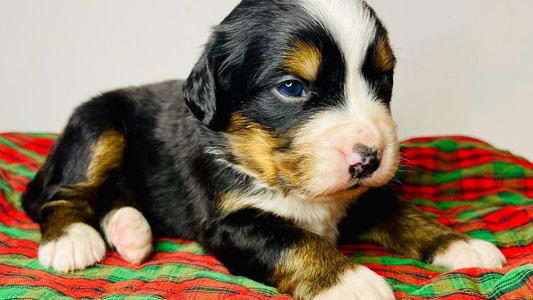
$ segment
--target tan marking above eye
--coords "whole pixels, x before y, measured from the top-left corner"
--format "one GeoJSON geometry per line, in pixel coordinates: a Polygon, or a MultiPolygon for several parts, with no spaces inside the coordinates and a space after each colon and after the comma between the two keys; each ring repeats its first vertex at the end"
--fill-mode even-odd
{"type": "Polygon", "coordinates": [[[296,41],[285,56],[285,66],[290,72],[299,77],[308,81],[312,81],[316,80],[320,71],[322,59],[322,55],[319,49],[315,45],[300,41],[296,41]]]}
{"type": "Polygon", "coordinates": [[[389,40],[387,36],[381,36],[378,40],[376,44],[375,61],[376,65],[380,70],[384,72],[391,71],[395,68],[396,60],[393,50],[390,46],[389,40]]]}

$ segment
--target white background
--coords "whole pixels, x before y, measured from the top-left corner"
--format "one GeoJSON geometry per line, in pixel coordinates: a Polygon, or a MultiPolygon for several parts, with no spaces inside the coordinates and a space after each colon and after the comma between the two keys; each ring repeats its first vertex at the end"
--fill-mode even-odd
{"type": "MultiPolygon", "coordinates": [[[[73,108],[83,101],[105,90],[187,76],[209,34],[209,28],[219,22],[237,4],[238,0],[159,0],[155,1],[115,0],[45,0],[0,0],[0,131],[45,131],[60,132],[73,108]]],[[[533,46],[533,0],[368,0],[388,28],[398,60],[393,101],[393,111],[402,139],[415,136],[457,134],[474,136],[517,154],[533,159],[533,46]]]]}

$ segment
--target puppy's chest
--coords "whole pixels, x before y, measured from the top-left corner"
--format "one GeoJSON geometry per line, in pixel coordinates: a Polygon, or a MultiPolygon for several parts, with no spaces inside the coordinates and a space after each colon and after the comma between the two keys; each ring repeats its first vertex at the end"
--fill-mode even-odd
{"type": "Polygon", "coordinates": [[[326,202],[309,200],[297,195],[284,195],[280,193],[263,193],[265,194],[250,195],[240,199],[240,205],[252,207],[275,214],[293,221],[300,227],[306,229],[319,235],[331,242],[336,245],[338,232],[337,226],[339,222],[345,215],[348,203],[344,202],[326,202]]]}

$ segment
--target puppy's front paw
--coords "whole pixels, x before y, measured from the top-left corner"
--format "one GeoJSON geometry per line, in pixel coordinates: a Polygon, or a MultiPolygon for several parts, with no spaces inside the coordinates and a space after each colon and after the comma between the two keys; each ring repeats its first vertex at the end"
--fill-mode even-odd
{"type": "Polygon", "coordinates": [[[46,267],[51,267],[57,271],[66,272],[83,269],[96,263],[102,260],[105,254],[106,248],[105,243],[99,233],[92,227],[83,223],[74,223],[68,227],[64,234],[58,239],[44,242],[39,248],[38,256],[41,264],[46,267]]]}
{"type": "Polygon", "coordinates": [[[470,239],[466,241],[454,241],[443,251],[434,256],[432,264],[450,269],[454,269],[478,267],[485,268],[502,268],[506,261],[504,256],[499,249],[492,244],[488,242],[476,239],[470,239]]]}
{"type": "Polygon", "coordinates": [[[339,282],[334,286],[314,297],[313,300],[337,300],[341,299],[350,300],[391,300],[395,299],[392,289],[383,278],[364,266],[359,266],[356,268],[345,272],[340,278],[339,282]]]}
{"type": "Polygon", "coordinates": [[[153,251],[152,238],[152,234],[150,226],[142,214],[137,209],[130,207],[123,207],[108,214],[104,220],[103,228],[108,241],[122,256],[127,261],[134,264],[138,264],[145,260],[153,251]]]}

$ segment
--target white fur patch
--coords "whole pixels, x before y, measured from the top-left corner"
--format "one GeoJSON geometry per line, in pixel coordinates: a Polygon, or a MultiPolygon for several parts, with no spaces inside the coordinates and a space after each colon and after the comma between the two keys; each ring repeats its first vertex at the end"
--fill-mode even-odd
{"type": "Polygon", "coordinates": [[[107,240],[109,244],[117,250],[126,261],[134,264],[138,264],[144,261],[153,251],[152,231],[150,226],[142,214],[137,209],[130,207],[124,207],[117,210],[113,210],[106,215],[103,220],[101,225],[107,240]]]}
{"type": "Polygon", "coordinates": [[[317,234],[334,244],[336,243],[338,233],[337,226],[341,218],[345,216],[347,206],[359,195],[360,191],[354,191],[355,194],[351,193],[343,199],[331,199],[327,198],[321,199],[309,199],[304,196],[292,194],[286,195],[280,192],[263,192],[245,195],[233,202],[228,202],[222,203],[222,209],[226,212],[231,212],[246,207],[253,207],[261,210],[270,212],[280,216],[288,218],[296,222],[299,226],[317,234]]]}
{"type": "Polygon", "coordinates": [[[347,271],[342,277],[338,284],[311,299],[315,300],[391,300],[395,299],[393,291],[383,278],[364,266],[358,266],[356,269],[347,271]]]}
{"type": "Polygon", "coordinates": [[[467,241],[455,241],[448,247],[446,251],[435,256],[433,260],[433,264],[453,270],[455,269],[479,267],[492,269],[493,268],[502,268],[506,261],[505,257],[497,247],[490,243],[482,240],[475,239],[471,239],[467,241]]]}
{"type": "Polygon", "coordinates": [[[361,67],[365,61],[367,49],[375,39],[376,29],[376,20],[369,9],[363,1],[357,0],[338,0],[334,1],[326,0],[307,0],[300,1],[303,8],[323,26],[331,34],[338,45],[346,61],[347,70],[346,87],[346,94],[349,105],[355,109],[362,108],[375,100],[369,88],[368,84],[361,74],[361,67]]]}
{"type": "Polygon", "coordinates": [[[42,244],[39,248],[38,256],[41,264],[46,267],[52,267],[55,271],[67,272],[86,268],[102,260],[105,255],[106,248],[105,243],[99,233],[95,229],[88,225],[83,223],[74,223],[68,227],[64,234],[59,239],[42,244]]]}

